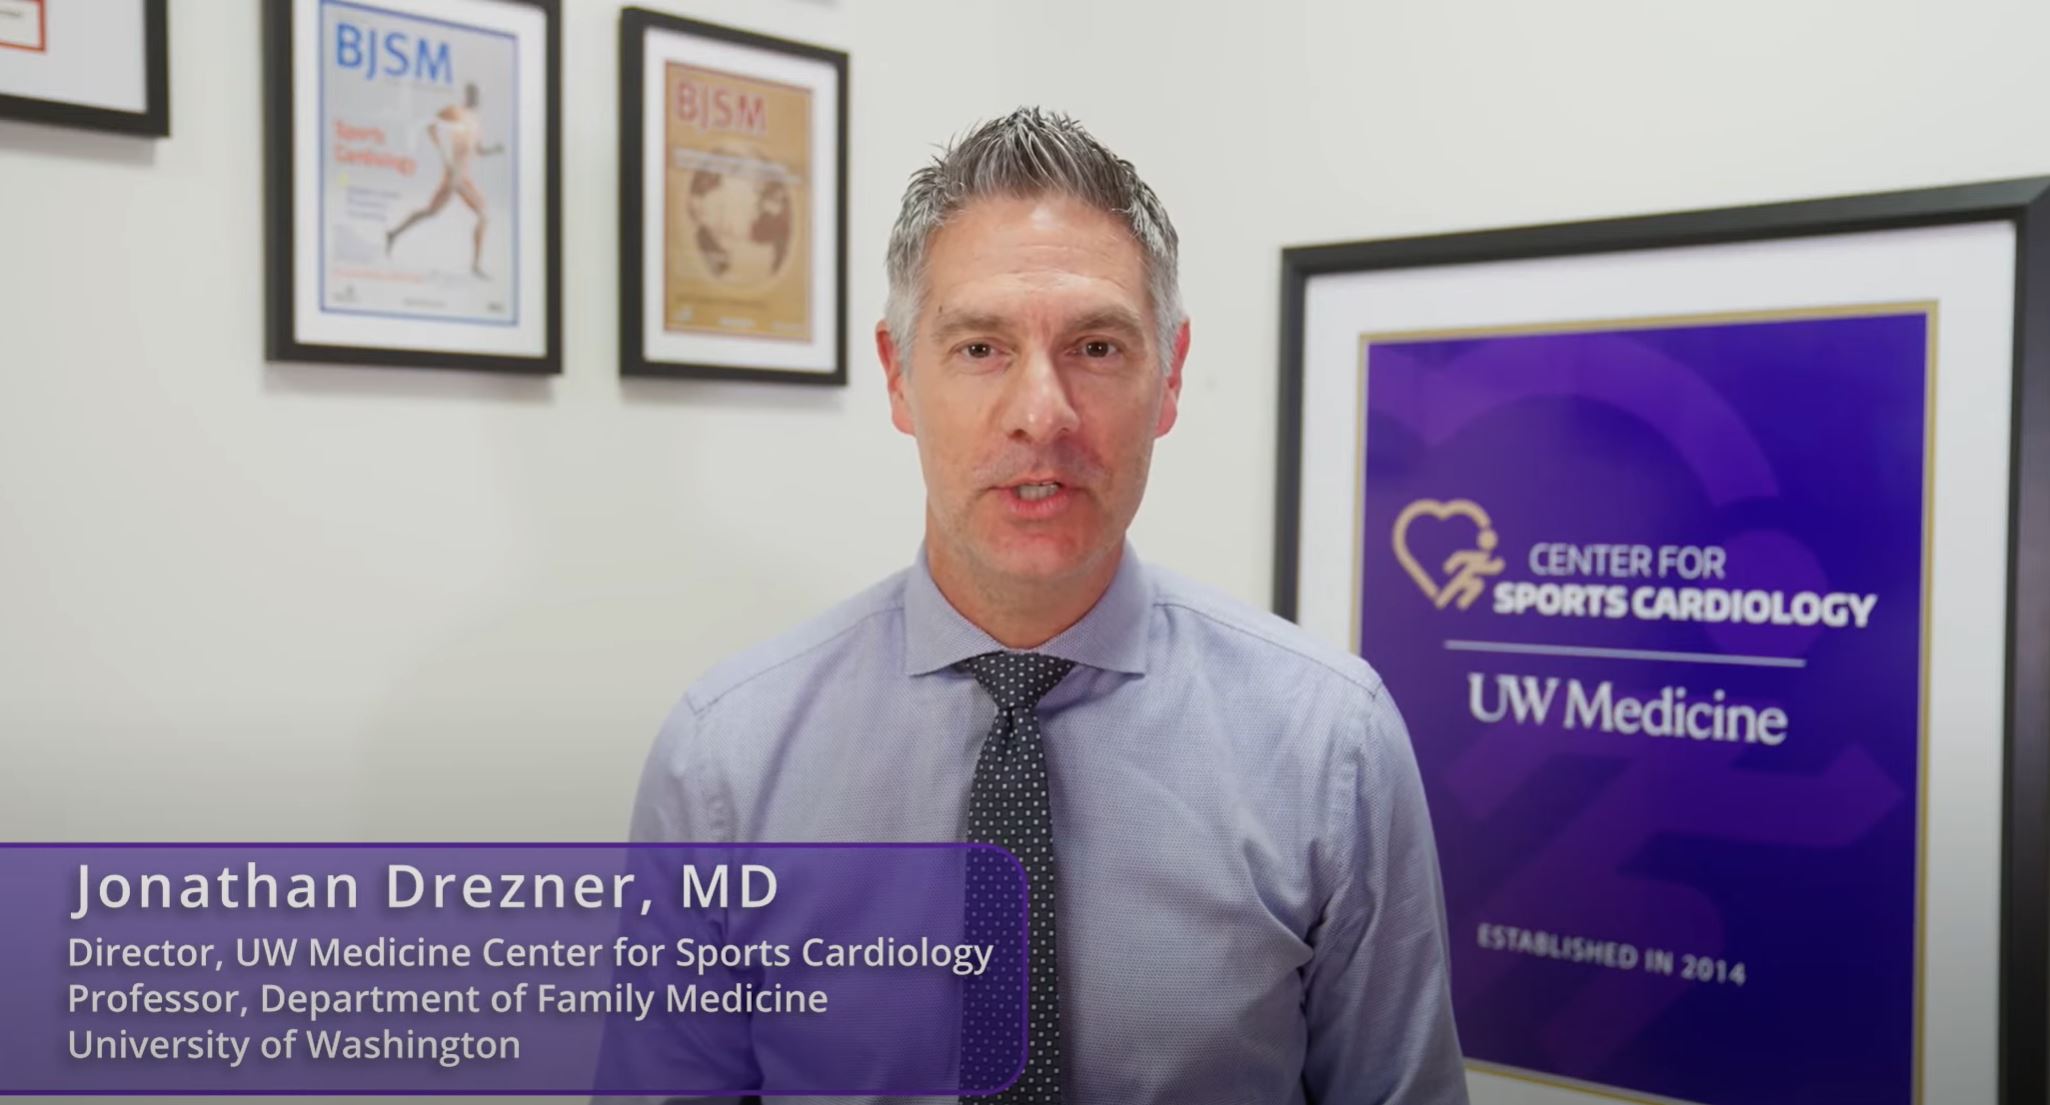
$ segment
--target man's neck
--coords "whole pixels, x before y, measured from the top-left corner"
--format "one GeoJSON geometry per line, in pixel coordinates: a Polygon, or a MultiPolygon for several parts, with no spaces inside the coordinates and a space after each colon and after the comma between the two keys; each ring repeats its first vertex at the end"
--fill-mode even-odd
{"type": "Polygon", "coordinates": [[[1122,543],[1078,573],[1058,580],[1032,584],[982,578],[929,534],[926,543],[927,563],[933,580],[943,597],[966,619],[1008,649],[1027,650],[1043,645],[1081,620],[1105,594],[1116,577],[1122,558],[1122,543]]]}

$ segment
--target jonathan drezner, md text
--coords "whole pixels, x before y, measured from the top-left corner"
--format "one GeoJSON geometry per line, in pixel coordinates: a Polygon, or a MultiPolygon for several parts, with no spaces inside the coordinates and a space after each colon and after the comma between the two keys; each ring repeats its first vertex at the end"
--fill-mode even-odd
{"type": "MultiPolygon", "coordinates": [[[[359,898],[358,879],[347,873],[273,875],[249,861],[240,872],[224,866],[214,874],[106,874],[95,877],[87,864],[79,864],[76,904],[69,918],[80,921],[93,910],[194,910],[213,909],[296,910],[347,910],[356,908],[359,898]]],[[[564,876],[558,873],[429,874],[410,864],[391,864],[386,867],[384,909],[461,907],[476,910],[598,910],[626,908],[634,874],[564,876]]],[[[735,906],[748,909],[765,907],[776,897],[777,879],[772,869],[760,864],[714,865],[707,874],[694,865],[683,865],[679,885],[682,908],[735,906]]],[[[650,903],[643,898],[638,910],[645,915],[650,903]]]]}

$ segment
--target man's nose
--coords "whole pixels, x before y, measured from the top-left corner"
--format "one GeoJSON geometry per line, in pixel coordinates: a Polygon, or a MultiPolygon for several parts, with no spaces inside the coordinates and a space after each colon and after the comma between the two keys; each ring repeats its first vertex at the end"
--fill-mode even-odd
{"type": "Polygon", "coordinates": [[[1074,431],[1080,421],[1067,389],[1067,385],[1050,353],[1042,349],[1029,351],[1014,364],[1006,382],[1002,414],[1004,430],[1008,436],[1030,443],[1045,443],[1074,431]]]}

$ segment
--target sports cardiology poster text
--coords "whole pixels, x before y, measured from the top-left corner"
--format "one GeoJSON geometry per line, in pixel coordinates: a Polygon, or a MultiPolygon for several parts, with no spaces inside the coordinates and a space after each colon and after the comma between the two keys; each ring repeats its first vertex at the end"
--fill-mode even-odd
{"type": "Polygon", "coordinates": [[[1482,1068],[1703,1105],[1793,1105],[1821,1100],[1900,1105],[1915,1101],[1927,430],[1932,314],[1919,305],[1787,317],[1636,323],[1566,332],[1367,339],[1362,497],[1360,651],[1381,672],[1409,722],[1431,805],[1446,889],[1457,1018],[1466,1055],[1482,1068]]]}
{"type": "Polygon", "coordinates": [[[518,41],[509,33],[371,5],[325,0],[321,5],[320,115],[321,308],[329,312],[504,325],[518,322],[518,41]]]}

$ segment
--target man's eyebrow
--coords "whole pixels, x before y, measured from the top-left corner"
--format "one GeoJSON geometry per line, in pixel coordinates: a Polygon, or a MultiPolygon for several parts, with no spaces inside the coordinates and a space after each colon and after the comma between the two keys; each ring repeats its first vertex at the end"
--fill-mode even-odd
{"type": "Polygon", "coordinates": [[[1079,317],[1069,325],[1068,329],[1074,332],[1097,331],[1115,331],[1131,337],[1143,337],[1145,332],[1142,322],[1135,314],[1121,306],[1092,311],[1079,317]]]}
{"type": "MultiPolygon", "coordinates": [[[[1014,325],[1008,317],[998,313],[981,311],[943,311],[939,314],[932,332],[933,340],[942,342],[968,333],[1008,334],[1014,325]]],[[[1138,315],[1123,307],[1105,307],[1084,313],[1066,324],[1063,328],[1070,333],[1082,333],[1092,331],[1107,331],[1135,339],[1144,339],[1146,332],[1138,315]]]]}
{"type": "Polygon", "coordinates": [[[934,340],[943,340],[964,333],[1007,333],[1011,327],[1009,321],[1003,316],[995,313],[974,311],[943,311],[939,315],[933,331],[934,340]]]}

